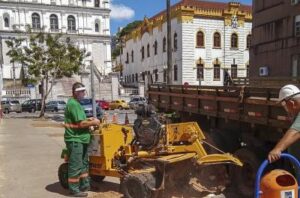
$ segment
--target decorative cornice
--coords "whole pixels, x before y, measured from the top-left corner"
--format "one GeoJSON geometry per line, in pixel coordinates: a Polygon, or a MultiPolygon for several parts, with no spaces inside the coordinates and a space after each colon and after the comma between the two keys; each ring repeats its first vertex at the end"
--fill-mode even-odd
{"type": "MultiPolygon", "coordinates": [[[[245,22],[252,22],[252,15],[251,10],[244,8],[240,3],[232,2],[227,3],[229,4],[222,3],[224,4],[215,4],[219,6],[215,8],[210,8],[197,6],[193,5],[189,6],[185,5],[179,3],[172,7],[171,12],[171,19],[177,18],[178,23],[192,23],[195,18],[200,18],[215,19],[224,20],[225,26],[233,26],[233,19],[236,20],[236,27],[243,27],[245,22]],[[227,7],[224,6],[227,5],[227,7]]],[[[145,17],[143,23],[135,29],[130,33],[124,36],[126,41],[133,39],[135,41],[143,36],[143,34],[147,32],[150,34],[152,34],[154,28],[158,28],[160,32],[164,23],[166,23],[166,12],[162,12],[149,19],[145,17]]]]}
{"type": "MultiPolygon", "coordinates": [[[[73,39],[80,39],[93,40],[97,42],[106,42],[110,43],[111,39],[111,37],[106,35],[99,35],[81,34],[70,34],[62,33],[63,37],[69,37],[73,39]]],[[[19,36],[23,37],[29,35],[24,32],[20,31],[19,32],[13,31],[6,31],[0,30],[0,37],[4,38],[15,37],[19,36]]]]}
{"type": "Polygon", "coordinates": [[[41,11],[41,9],[43,9],[47,11],[64,11],[68,10],[69,11],[81,13],[84,12],[91,14],[98,15],[110,15],[108,14],[112,11],[110,9],[106,8],[85,7],[72,6],[64,5],[56,5],[46,4],[27,2],[12,2],[2,1],[0,0],[0,6],[1,8],[12,9],[16,9],[17,11],[16,7],[20,8],[18,9],[27,8],[33,10],[31,9],[36,9],[41,11]]]}

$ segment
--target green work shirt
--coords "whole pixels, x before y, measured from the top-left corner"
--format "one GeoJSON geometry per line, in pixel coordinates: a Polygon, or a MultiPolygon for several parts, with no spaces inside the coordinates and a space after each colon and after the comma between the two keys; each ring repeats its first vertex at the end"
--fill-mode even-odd
{"type": "Polygon", "coordinates": [[[300,132],[300,113],[298,113],[298,114],[294,120],[294,121],[290,128],[296,130],[300,132]]]}
{"type": "MultiPolygon", "coordinates": [[[[66,124],[71,124],[75,125],[84,120],[86,120],[86,116],[83,108],[77,100],[73,98],[69,99],[66,106],[64,116],[65,114],[65,118],[64,120],[66,124]]],[[[83,128],[79,129],[75,128],[71,128],[66,125],[65,130],[64,138],[65,142],[69,142],[90,143],[90,138],[91,136],[88,128],[83,128]]]]}

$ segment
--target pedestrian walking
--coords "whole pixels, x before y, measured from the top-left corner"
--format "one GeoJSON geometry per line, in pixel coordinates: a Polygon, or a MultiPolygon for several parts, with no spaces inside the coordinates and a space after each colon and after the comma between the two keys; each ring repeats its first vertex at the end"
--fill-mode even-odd
{"type": "Polygon", "coordinates": [[[281,104],[287,112],[289,116],[293,119],[293,122],[291,126],[280,140],[273,149],[269,152],[268,157],[269,162],[273,162],[279,159],[282,152],[298,140],[300,139],[300,92],[299,88],[294,85],[285,85],[280,89],[279,96],[279,100],[281,104]]]}
{"type": "Polygon", "coordinates": [[[90,189],[90,185],[88,171],[89,173],[88,152],[88,146],[90,142],[91,136],[89,129],[90,126],[98,126],[101,122],[96,118],[87,118],[83,108],[80,104],[79,101],[84,98],[86,89],[82,83],[77,82],[72,85],[72,91],[73,97],[68,100],[65,110],[65,130],[64,139],[69,153],[68,174],[68,181],[70,193],[73,197],[87,197],[88,194],[85,192],[90,189]]]}

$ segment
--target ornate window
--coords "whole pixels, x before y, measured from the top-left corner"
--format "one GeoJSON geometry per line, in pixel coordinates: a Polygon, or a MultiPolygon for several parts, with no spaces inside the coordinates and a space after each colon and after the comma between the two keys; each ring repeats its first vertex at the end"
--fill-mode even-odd
{"type": "Polygon", "coordinates": [[[176,65],[174,65],[174,81],[177,81],[178,79],[178,66],[176,65]]]}
{"type": "Polygon", "coordinates": [[[126,56],[126,62],[124,62],[128,64],[129,62],[129,55],[127,51],[126,56]]]}
{"type": "Polygon", "coordinates": [[[238,48],[238,35],[235,33],[234,32],[231,36],[231,48],[238,48]]]}
{"type": "Polygon", "coordinates": [[[150,45],[148,43],[147,48],[147,57],[150,57],[150,45]]]}
{"type": "Polygon", "coordinates": [[[145,57],[145,52],[144,54],[145,49],[144,51],[144,46],[142,46],[141,51],[142,61],[145,57]]]}
{"type": "Polygon", "coordinates": [[[4,19],[4,27],[9,27],[10,26],[9,21],[9,17],[5,16],[4,19]]]}
{"type": "Polygon", "coordinates": [[[220,80],[220,65],[218,64],[214,64],[213,71],[213,80],[216,80],[214,81],[219,80],[220,80]]]}
{"type": "Polygon", "coordinates": [[[220,48],[221,46],[221,38],[220,33],[216,32],[215,31],[213,39],[213,43],[215,48],[220,48]]]}
{"type": "Polygon", "coordinates": [[[132,49],[131,54],[131,61],[134,62],[134,51],[132,49]]]}
{"type": "Polygon", "coordinates": [[[251,34],[247,35],[246,48],[249,49],[251,45],[251,35],[249,35],[251,34]]]}
{"type": "Polygon", "coordinates": [[[40,29],[41,27],[40,21],[40,17],[39,14],[35,13],[33,13],[32,16],[32,28],[35,29],[40,29]]]}
{"type": "Polygon", "coordinates": [[[95,32],[99,32],[99,25],[97,21],[95,24],[95,32]]]}
{"type": "Polygon", "coordinates": [[[166,41],[166,37],[164,37],[163,40],[163,52],[166,52],[166,46],[167,42],[166,41]]]}
{"type": "Polygon", "coordinates": [[[58,24],[58,18],[55,14],[51,14],[50,17],[50,30],[53,31],[57,31],[59,29],[58,24]]]}
{"type": "Polygon", "coordinates": [[[237,78],[237,65],[236,64],[232,64],[231,67],[231,78],[237,78]]]}
{"type": "Polygon", "coordinates": [[[177,51],[177,46],[178,48],[177,43],[177,33],[174,33],[174,39],[173,43],[174,41],[173,46],[174,44],[173,48],[174,46],[174,51],[177,51]]]}
{"type": "Polygon", "coordinates": [[[99,7],[100,3],[99,0],[95,0],[94,5],[95,7],[99,7]]]}
{"type": "Polygon", "coordinates": [[[204,33],[202,31],[198,31],[197,34],[196,38],[197,36],[196,41],[196,47],[204,47],[204,33]]]}
{"type": "Polygon", "coordinates": [[[154,55],[157,55],[157,45],[158,45],[156,40],[154,43],[154,55]]]}
{"type": "Polygon", "coordinates": [[[75,17],[71,15],[69,15],[67,19],[68,23],[68,31],[76,31],[76,24],[75,17]]]}
{"type": "Polygon", "coordinates": [[[203,64],[197,64],[197,79],[203,79],[204,77],[204,68],[203,64]]]}

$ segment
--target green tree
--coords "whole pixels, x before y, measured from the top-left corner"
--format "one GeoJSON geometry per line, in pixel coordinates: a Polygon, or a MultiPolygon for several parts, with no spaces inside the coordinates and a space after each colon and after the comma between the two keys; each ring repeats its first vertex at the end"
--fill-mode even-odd
{"type": "Polygon", "coordinates": [[[16,82],[15,67],[15,63],[19,63],[23,62],[23,58],[22,53],[23,55],[22,48],[23,50],[22,42],[26,39],[22,38],[12,38],[10,39],[5,41],[6,44],[9,49],[9,51],[5,54],[10,57],[10,63],[12,63],[13,68],[13,72],[14,90],[16,87],[16,82]]]}
{"type": "Polygon", "coordinates": [[[39,117],[43,117],[45,112],[45,102],[48,96],[52,89],[55,80],[64,77],[70,77],[74,74],[78,74],[83,63],[85,57],[90,55],[84,50],[79,49],[78,47],[74,45],[69,37],[65,37],[61,34],[53,34],[41,32],[39,33],[32,33],[29,29],[28,34],[30,35],[29,42],[28,46],[24,46],[22,52],[19,56],[19,60],[28,67],[28,75],[29,81],[35,81],[40,84],[41,90],[42,106],[41,111],[39,117]]]}

